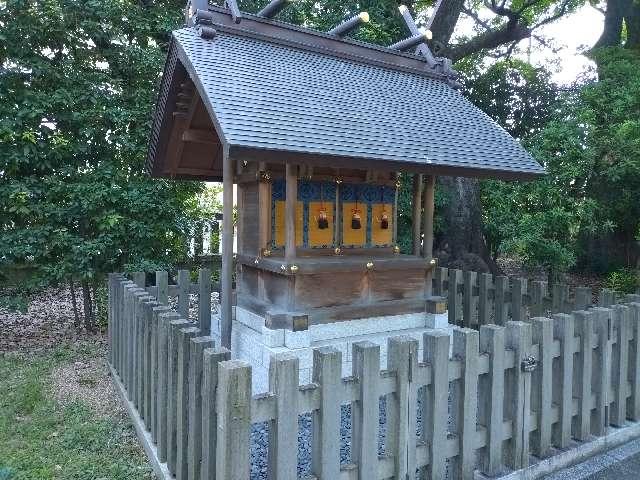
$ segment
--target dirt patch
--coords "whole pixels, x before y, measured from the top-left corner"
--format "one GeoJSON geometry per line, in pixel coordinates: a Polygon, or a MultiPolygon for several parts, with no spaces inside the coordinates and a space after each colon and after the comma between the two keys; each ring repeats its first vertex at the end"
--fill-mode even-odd
{"type": "Polygon", "coordinates": [[[97,415],[114,417],[115,416],[124,416],[126,412],[120,401],[116,391],[105,359],[106,349],[103,343],[94,356],[82,358],[54,369],[50,376],[51,393],[61,405],[67,405],[74,402],[79,401],[89,406],[97,415]]]}
{"type": "Polygon", "coordinates": [[[80,340],[99,341],[101,334],[92,334],[84,331],[78,332],[74,325],[74,317],[70,293],[69,289],[50,288],[32,296],[29,300],[28,310],[24,313],[18,312],[12,312],[0,307],[0,352],[35,352],[48,351],[63,343],[75,343],[80,340]]]}

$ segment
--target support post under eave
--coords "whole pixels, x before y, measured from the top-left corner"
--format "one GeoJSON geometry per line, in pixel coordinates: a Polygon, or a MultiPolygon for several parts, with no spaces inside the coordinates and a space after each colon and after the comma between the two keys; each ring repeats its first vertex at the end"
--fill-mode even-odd
{"type": "MultiPolygon", "coordinates": [[[[424,206],[423,225],[424,237],[422,255],[425,259],[430,260],[433,258],[433,229],[435,193],[435,176],[426,176],[426,180],[424,188],[423,201],[424,206]]],[[[427,272],[426,285],[426,292],[427,296],[431,296],[432,284],[433,268],[427,272]]]]}
{"type": "Polygon", "coordinates": [[[286,164],[286,174],[285,172],[286,188],[285,215],[285,263],[289,266],[294,260],[296,256],[296,215],[297,193],[297,171],[298,167],[296,165],[286,164]]]}
{"type": "Polygon", "coordinates": [[[232,282],[233,276],[233,199],[234,167],[230,157],[228,148],[224,148],[223,153],[223,209],[222,232],[222,258],[221,281],[221,340],[222,346],[231,349],[231,344],[233,286],[232,282]]]}
{"type": "Polygon", "coordinates": [[[413,228],[413,255],[420,256],[421,238],[421,233],[422,191],[423,174],[415,174],[413,178],[413,200],[412,204],[413,208],[412,222],[413,228]]]}

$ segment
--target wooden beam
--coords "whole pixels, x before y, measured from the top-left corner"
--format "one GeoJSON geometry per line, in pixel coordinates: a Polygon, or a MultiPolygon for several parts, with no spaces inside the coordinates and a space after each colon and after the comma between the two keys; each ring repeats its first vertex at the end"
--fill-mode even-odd
{"type": "Polygon", "coordinates": [[[285,263],[292,263],[296,256],[296,214],[297,192],[297,176],[298,168],[296,165],[286,164],[286,171],[285,175],[286,187],[285,218],[285,263]]]}
{"type": "Polygon", "coordinates": [[[187,142],[191,142],[198,143],[219,145],[220,141],[215,133],[211,131],[196,129],[185,129],[182,135],[182,141],[187,142]]]}
{"type": "Polygon", "coordinates": [[[423,174],[415,174],[413,178],[413,213],[412,217],[413,233],[413,254],[417,256],[420,255],[421,239],[421,216],[422,208],[421,204],[422,196],[422,184],[423,174]]]}
{"type": "Polygon", "coordinates": [[[424,206],[423,225],[424,236],[422,256],[431,261],[433,254],[433,226],[434,212],[435,178],[434,176],[426,176],[426,180],[424,190],[423,202],[424,206]]]}
{"type": "Polygon", "coordinates": [[[233,299],[232,285],[233,269],[233,164],[231,159],[227,147],[223,152],[223,210],[222,233],[222,257],[221,280],[221,343],[226,348],[231,348],[232,305],[233,299]]]}
{"type": "MultiPolygon", "coordinates": [[[[258,197],[259,219],[259,249],[270,249],[271,239],[271,182],[261,181],[258,186],[258,197]]],[[[267,168],[267,164],[264,162],[260,162],[258,168],[259,172],[264,172],[267,168]]]]}

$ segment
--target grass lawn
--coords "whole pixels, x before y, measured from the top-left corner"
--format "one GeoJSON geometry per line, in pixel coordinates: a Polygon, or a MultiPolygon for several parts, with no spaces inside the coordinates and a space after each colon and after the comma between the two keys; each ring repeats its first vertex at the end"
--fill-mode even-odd
{"type": "Polygon", "coordinates": [[[94,343],[81,343],[74,346],[61,346],[49,353],[0,354],[0,480],[79,479],[150,479],[154,476],[138,443],[133,429],[115,400],[103,359],[105,347],[94,343]],[[68,395],[60,396],[68,388],[68,395]]]}

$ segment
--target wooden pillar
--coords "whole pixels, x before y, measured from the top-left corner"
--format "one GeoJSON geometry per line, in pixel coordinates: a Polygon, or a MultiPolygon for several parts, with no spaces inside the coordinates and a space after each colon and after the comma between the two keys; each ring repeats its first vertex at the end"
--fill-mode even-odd
{"type": "Polygon", "coordinates": [[[231,344],[232,308],[232,288],[233,266],[233,187],[234,179],[233,164],[229,156],[228,148],[223,151],[223,210],[222,233],[222,257],[221,280],[221,343],[226,348],[230,348],[231,344]]]}
{"type": "Polygon", "coordinates": [[[433,228],[435,193],[435,176],[427,176],[426,178],[423,196],[424,211],[423,220],[423,230],[424,236],[422,256],[427,259],[431,259],[433,255],[433,228]]]}
{"type": "Polygon", "coordinates": [[[413,228],[413,254],[417,256],[420,255],[421,239],[421,217],[422,207],[421,202],[422,198],[422,174],[415,174],[413,178],[413,204],[412,202],[413,210],[412,222],[413,228]]]}
{"type": "Polygon", "coordinates": [[[297,192],[297,165],[286,164],[286,174],[285,172],[286,188],[285,217],[285,262],[289,263],[293,262],[296,256],[296,214],[297,192]]]}
{"type": "MultiPolygon", "coordinates": [[[[271,183],[261,178],[258,188],[259,206],[259,251],[265,248],[270,250],[271,238],[271,183]]],[[[266,172],[267,167],[266,162],[259,162],[259,172],[266,172]]]]}

